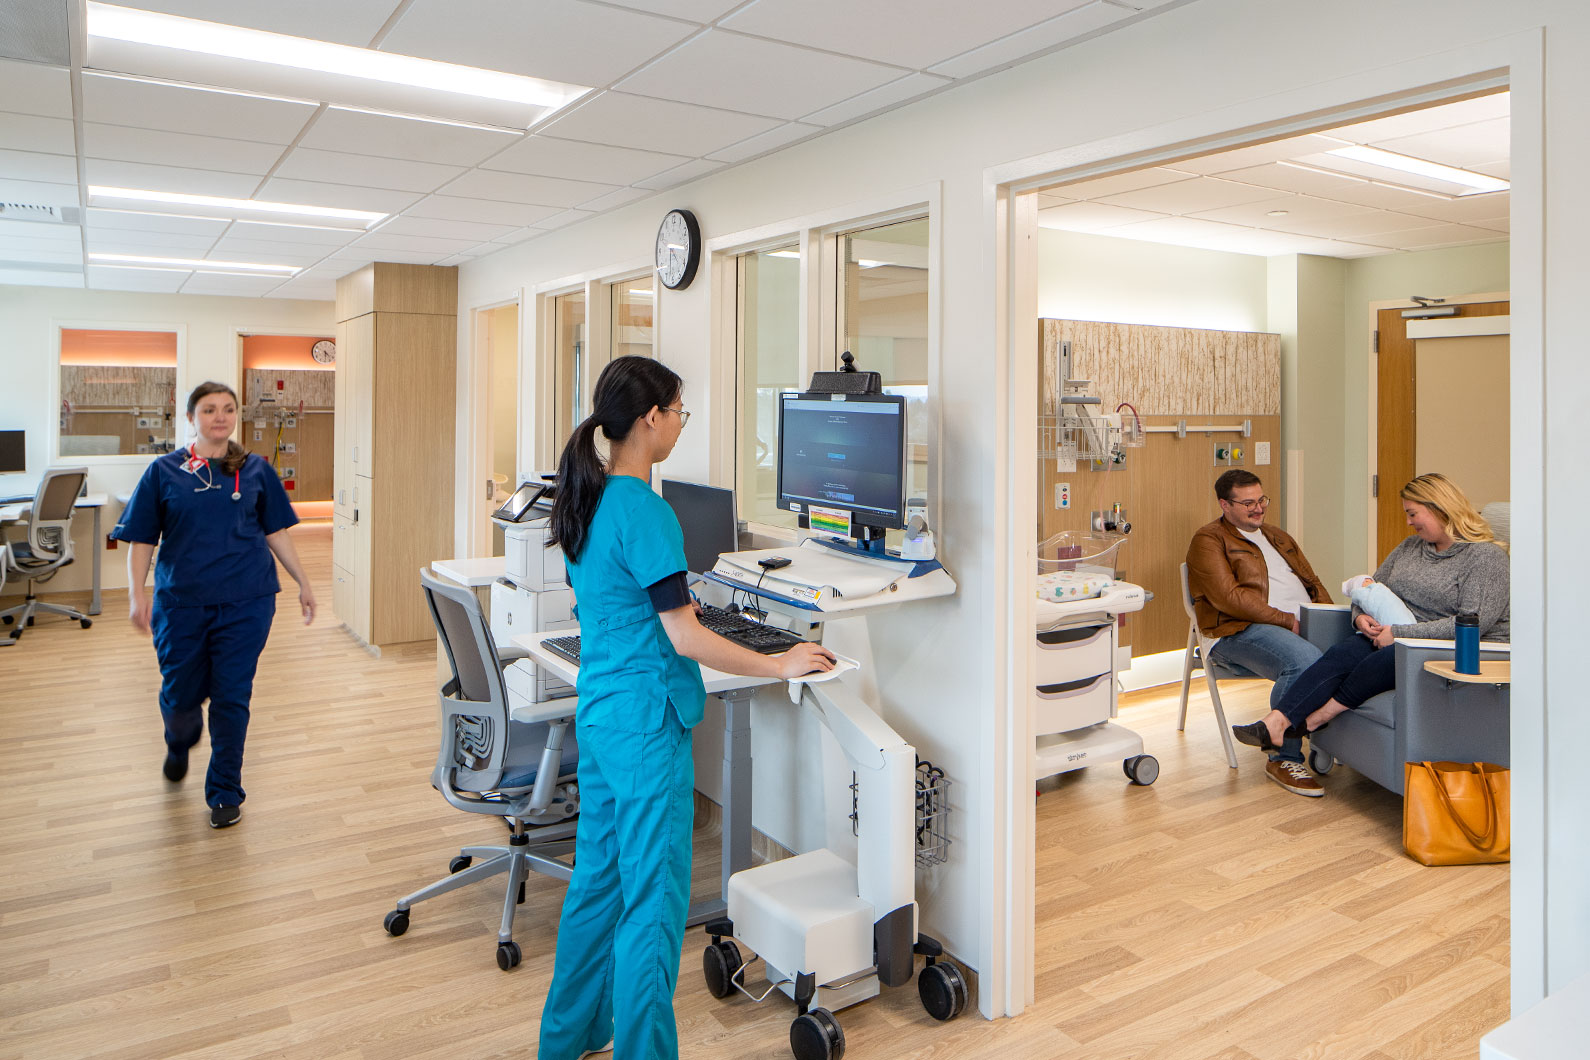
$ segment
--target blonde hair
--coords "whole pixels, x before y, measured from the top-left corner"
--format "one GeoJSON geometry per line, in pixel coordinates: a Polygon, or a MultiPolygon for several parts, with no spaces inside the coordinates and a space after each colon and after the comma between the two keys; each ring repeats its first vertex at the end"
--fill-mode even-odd
{"type": "Polygon", "coordinates": [[[1455,540],[1479,543],[1493,543],[1506,550],[1508,545],[1496,538],[1488,521],[1480,514],[1462,491],[1444,475],[1437,473],[1428,473],[1415,478],[1405,485],[1399,494],[1402,499],[1423,505],[1438,517],[1455,540]]]}

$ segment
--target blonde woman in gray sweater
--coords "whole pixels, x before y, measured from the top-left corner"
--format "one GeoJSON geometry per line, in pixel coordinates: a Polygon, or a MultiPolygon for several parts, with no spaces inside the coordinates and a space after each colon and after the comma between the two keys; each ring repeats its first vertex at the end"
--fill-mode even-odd
{"type": "Polygon", "coordinates": [[[1383,626],[1355,606],[1352,619],[1358,633],[1332,647],[1319,660],[1298,676],[1277,707],[1258,722],[1232,728],[1239,741],[1266,749],[1279,745],[1290,727],[1299,736],[1316,731],[1340,714],[1395,686],[1393,641],[1396,637],[1453,639],[1457,614],[1477,614],[1481,639],[1506,642],[1509,638],[1509,564],[1507,551],[1461,490],[1443,475],[1432,473],[1413,478],[1400,492],[1407,523],[1414,533],[1395,548],[1374,574],[1374,580],[1389,587],[1410,609],[1417,621],[1407,625],[1383,626]]]}

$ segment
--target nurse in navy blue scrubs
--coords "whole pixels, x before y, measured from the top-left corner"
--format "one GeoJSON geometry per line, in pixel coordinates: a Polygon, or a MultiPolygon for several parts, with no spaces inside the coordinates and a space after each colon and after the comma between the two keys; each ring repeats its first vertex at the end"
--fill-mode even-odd
{"type": "Polygon", "coordinates": [[[138,630],[152,634],[163,678],[160,700],[167,749],[162,772],[174,784],[186,776],[189,752],[203,732],[203,705],[208,699],[211,753],[205,788],[211,828],[223,828],[238,823],[245,795],[241,777],[253,679],[273,618],[279,585],[273,553],[297,582],[304,623],[312,622],[317,604],[287,529],[299,521],[272,465],[230,440],[238,420],[237,395],[226,385],[209,381],[195,388],[186,403],[193,443],[154,461],[143,475],[112,535],[131,544],[128,560],[130,620],[138,630]],[[152,600],[144,587],[156,544],[159,549],[152,600]]]}

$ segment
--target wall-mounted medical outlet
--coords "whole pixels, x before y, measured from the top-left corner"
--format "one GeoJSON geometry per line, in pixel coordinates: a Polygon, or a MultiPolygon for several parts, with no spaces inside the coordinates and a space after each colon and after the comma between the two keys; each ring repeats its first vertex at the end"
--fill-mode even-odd
{"type": "Polygon", "coordinates": [[[296,417],[287,417],[284,426],[288,429],[294,429],[297,425],[296,417]]]}
{"type": "Polygon", "coordinates": [[[1254,444],[1254,461],[1255,465],[1267,465],[1271,462],[1270,451],[1271,442],[1258,442],[1254,444]]]}
{"type": "Polygon", "coordinates": [[[1061,482],[1055,484],[1055,509],[1066,510],[1071,507],[1071,489],[1069,483],[1061,482]]]}
{"type": "Polygon", "coordinates": [[[296,444],[292,442],[283,442],[282,451],[287,454],[296,454],[296,444]]]}
{"type": "Polygon", "coordinates": [[[295,473],[296,469],[292,466],[284,466],[281,470],[280,477],[284,479],[290,479],[296,477],[295,473]]]}

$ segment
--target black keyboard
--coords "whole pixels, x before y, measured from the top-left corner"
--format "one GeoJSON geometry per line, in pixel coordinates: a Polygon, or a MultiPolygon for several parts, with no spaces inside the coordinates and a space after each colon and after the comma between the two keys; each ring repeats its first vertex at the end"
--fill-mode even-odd
{"type": "Polygon", "coordinates": [[[797,644],[803,643],[803,639],[788,631],[754,622],[737,613],[711,606],[704,606],[697,619],[704,628],[753,651],[763,654],[777,654],[788,650],[797,644]]]}
{"type": "Polygon", "coordinates": [[[578,635],[545,639],[542,643],[547,649],[573,663],[578,667],[580,660],[580,639],[578,635]]]}

